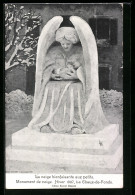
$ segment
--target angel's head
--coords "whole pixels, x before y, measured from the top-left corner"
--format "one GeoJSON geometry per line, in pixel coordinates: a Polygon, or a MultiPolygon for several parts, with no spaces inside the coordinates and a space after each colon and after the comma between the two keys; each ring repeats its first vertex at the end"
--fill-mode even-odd
{"type": "Polygon", "coordinates": [[[59,28],[56,32],[56,41],[60,42],[62,47],[66,52],[70,51],[71,47],[72,49],[73,44],[77,43],[79,40],[78,34],[77,34],[76,30],[72,27],[63,27],[59,28]]]}

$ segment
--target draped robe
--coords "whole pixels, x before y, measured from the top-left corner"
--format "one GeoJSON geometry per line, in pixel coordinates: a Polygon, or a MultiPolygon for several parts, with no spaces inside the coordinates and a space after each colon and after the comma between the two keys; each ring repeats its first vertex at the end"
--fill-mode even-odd
{"type": "Polygon", "coordinates": [[[39,96],[43,98],[38,102],[41,102],[39,106],[39,110],[29,125],[29,127],[39,130],[44,126],[49,124],[49,125],[53,131],[65,133],[70,132],[73,127],[78,127],[83,130],[84,119],[84,115],[85,95],[84,97],[85,89],[85,81],[84,62],[83,58],[82,49],[80,46],[73,46],[68,57],[61,46],[57,46],[50,49],[46,57],[45,63],[46,67],[43,73],[42,89],[39,96]],[[76,71],[78,79],[74,79],[55,81],[57,80],[51,80],[51,75],[53,70],[56,69],[65,67],[69,62],[73,62],[78,61],[81,65],[76,71]],[[51,64],[53,60],[56,64],[51,64]]]}

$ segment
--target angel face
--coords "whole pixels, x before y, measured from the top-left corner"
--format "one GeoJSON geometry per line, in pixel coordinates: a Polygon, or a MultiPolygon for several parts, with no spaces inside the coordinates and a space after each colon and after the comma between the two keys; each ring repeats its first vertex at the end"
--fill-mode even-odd
{"type": "Polygon", "coordinates": [[[64,39],[61,41],[61,45],[65,52],[69,52],[73,46],[73,43],[71,41],[64,39]]]}

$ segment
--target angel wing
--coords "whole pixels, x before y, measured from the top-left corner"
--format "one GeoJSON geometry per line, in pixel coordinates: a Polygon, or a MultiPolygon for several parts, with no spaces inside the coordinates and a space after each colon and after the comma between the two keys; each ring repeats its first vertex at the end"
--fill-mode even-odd
{"type": "Polygon", "coordinates": [[[38,41],[37,53],[36,66],[36,76],[35,91],[34,98],[33,111],[37,106],[38,102],[38,98],[37,98],[40,92],[41,88],[42,75],[43,69],[45,65],[45,59],[48,49],[50,46],[55,40],[55,33],[57,29],[58,29],[60,25],[63,20],[64,19],[60,16],[56,16],[49,20],[48,22],[44,27],[42,30],[41,34],[38,41]]]}
{"type": "Polygon", "coordinates": [[[86,81],[86,96],[85,113],[85,117],[84,115],[85,120],[84,124],[84,128],[87,133],[95,132],[104,128],[108,123],[102,109],[99,94],[99,88],[98,69],[98,57],[96,41],[93,33],[89,25],[81,18],[77,16],[72,16],[71,15],[70,20],[73,24],[74,25],[77,32],[82,45],[85,65],[86,81]]]}
{"type": "Polygon", "coordinates": [[[87,114],[89,111],[91,107],[94,100],[93,99],[93,95],[92,95],[93,93],[95,98],[99,98],[99,89],[98,70],[98,57],[96,41],[93,33],[90,27],[87,23],[86,21],[85,21],[81,18],[77,16],[72,16],[71,15],[70,20],[73,24],[74,25],[79,37],[80,41],[82,45],[84,58],[85,63],[86,81],[86,100],[87,100],[86,104],[85,113],[87,114]]]}

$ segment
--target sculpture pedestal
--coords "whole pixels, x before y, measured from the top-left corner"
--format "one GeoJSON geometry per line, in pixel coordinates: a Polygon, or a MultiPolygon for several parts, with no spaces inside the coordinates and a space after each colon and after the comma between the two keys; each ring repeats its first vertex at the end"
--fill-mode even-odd
{"type": "Polygon", "coordinates": [[[14,160],[23,161],[44,163],[62,166],[74,165],[79,166],[103,168],[116,168],[123,154],[122,149],[122,139],[119,135],[119,125],[113,124],[109,125],[101,131],[94,134],[86,134],[72,135],[66,134],[48,133],[48,134],[37,132],[33,130],[29,130],[27,127],[17,132],[12,135],[12,145],[7,148],[6,152],[6,156],[7,160],[14,160]]]}

